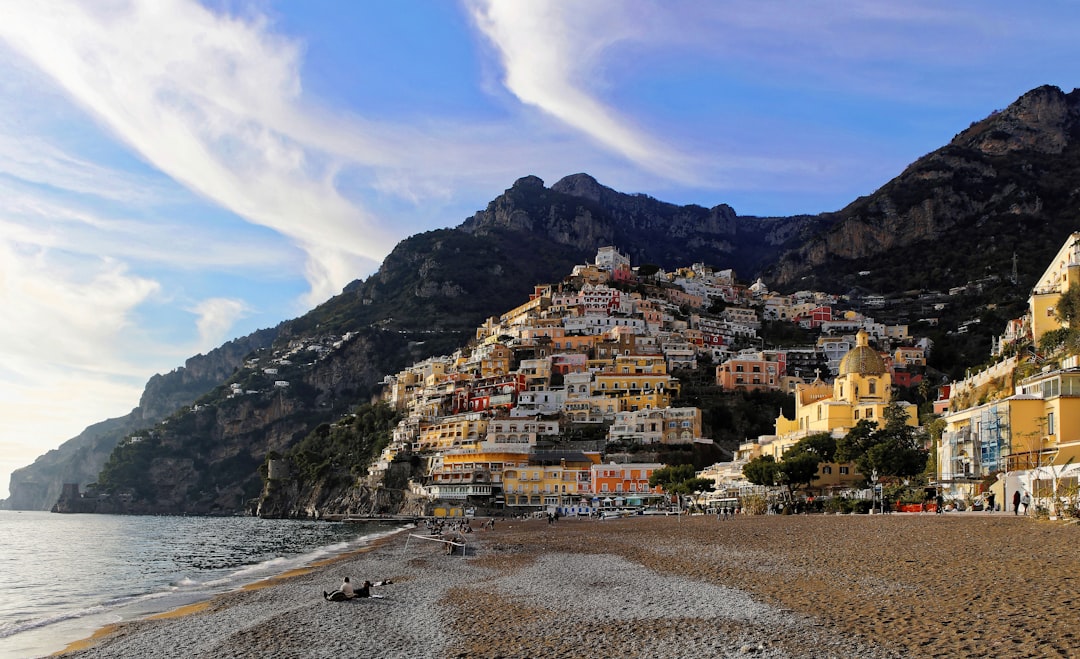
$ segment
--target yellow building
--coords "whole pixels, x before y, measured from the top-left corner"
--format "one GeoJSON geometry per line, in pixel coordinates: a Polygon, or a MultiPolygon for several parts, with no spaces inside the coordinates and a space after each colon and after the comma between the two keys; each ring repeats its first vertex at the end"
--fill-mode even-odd
{"type": "Polygon", "coordinates": [[[946,424],[937,452],[938,480],[945,495],[951,498],[971,498],[980,494],[980,485],[985,477],[1000,472],[1004,477],[994,481],[991,489],[997,496],[997,502],[1007,502],[1012,492],[1022,488],[1037,496],[1046,496],[1035,481],[1051,472],[1061,476],[1074,463],[1080,463],[1080,370],[1064,370],[1037,375],[1022,382],[1013,396],[960,410],[945,413],[942,417],[946,424]]]}
{"type": "Polygon", "coordinates": [[[1061,324],[1055,314],[1055,306],[1061,294],[1065,292],[1071,284],[1080,282],[1080,233],[1073,233],[1068,238],[1034,287],[1029,298],[1029,312],[1031,316],[1033,337],[1036,344],[1045,332],[1061,328],[1061,324]]]}
{"type": "Polygon", "coordinates": [[[1010,456],[1010,469],[1029,469],[1049,464],[1062,466],[1074,462],[1080,462],[1080,369],[1038,375],[1021,382],[1021,393],[1040,397],[1044,404],[1043,412],[1038,418],[1038,442],[1014,442],[1010,456]]]}
{"type": "Polygon", "coordinates": [[[516,325],[524,325],[535,319],[540,318],[550,305],[551,299],[551,290],[549,285],[534,286],[534,292],[530,297],[529,301],[501,315],[499,321],[500,325],[504,328],[516,325]]]}
{"type": "Polygon", "coordinates": [[[505,503],[508,507],[573,505],[583,497],[591,497],[591,466],[600,463],[600,452],[535,452],[530,457],[528,465],[505,470],[502,478],[505,503]]]}
{"type": "Polygon", "coordinates": [[[504,375],[510,372],[510,367],[513,354],[511,349],[505,345],[500,343],[496,343],[482,348],[482,353],[480,357],[480,377],[484,378],[504,375]]]}
{"type": "MultiPolygon", "coordinates": [[[[841,359],[837,376],[831,386],[817,379],[809,384],[795,386],[796,407],[794,418],[789,419],[782,415],[777,418],[775,440],[761,444],[762,455],[771,455],[779,462],[784,452],[803,438],[817,433],[828,433],[837,438],[844,436],[862,419],[884,424],[884,410],[893,402],[891,396],[891,377],[884,359],[870,344],[866,331],[860,331],[856,337],[856,346],[841,359]]],[[[823,463],[819,465],[818,478],[811,484],[811,488],[823,490],[849,487],[863,478],[852,464],[823,463]]],[[[907,412],[909,425],[918,426],[917,408],[909,403],[899,402],[900,406],[907,412]]]]}
{"type": "Polygon", "coordinates": [[[480,497],[488,499],[501,493],[503,485],[503,475],[507,470],[528,466],[531,447],[528,443],[513,445],[478,442],[473,444],[444,452],[433,457],[425,490],[429,496],[438,499],[466,499],[470,497],[480,497]]]}
{"type": "Polygon", "coordinates": [[[616,412],[669,407],[672,399],[678,396],[680,386],[679,381],[668,374],[664,356],[620,355],[605,366],[603,371],[596,373],[593,377],[592,391],[594,395],[618,399],[618,403],[615,407],[616,412]]]}
{"type": "Polygon", "coordinates": [[[419,427],[418,437],[412,448],[417,451],[444,450],[480,441],[487,433],[489,419],[481,413],[468,413],[451,416],[441,417],[432,422],[422,422],[419,427]]]}
{"type": "Polygon", "coordinates": [[[695,407],[671,408],[663,408],[643,409],[635,411],[622,411],[616,414],[608,434],[608,441],[618,441],[641,445],[662,444],[689,444],[702,437],[702,414],[700,409],[695,407]]]}

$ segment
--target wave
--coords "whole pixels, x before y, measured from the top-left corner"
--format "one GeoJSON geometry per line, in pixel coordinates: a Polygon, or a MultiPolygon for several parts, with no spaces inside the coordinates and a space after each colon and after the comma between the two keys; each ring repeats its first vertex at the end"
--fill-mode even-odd
{"type": "Polygon", "coordinates": [[[33,618],[4,622],[0,622],[0,638],[5,638],[20,633],[25,632],[70,620],[81,618],[86,616],[99,614],[107,612],[111,607],[104,604],[94,604],[82,609],[74,609],[55,614],[33,618]]]}

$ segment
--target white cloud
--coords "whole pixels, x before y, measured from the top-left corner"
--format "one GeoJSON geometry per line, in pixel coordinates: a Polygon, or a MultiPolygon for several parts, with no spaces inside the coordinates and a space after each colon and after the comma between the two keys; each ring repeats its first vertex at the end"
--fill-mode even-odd
{"type": "MultiPolygon", "coordinates": [[[[4,322],[0,324],[0,410],[0,444],[6,445],[5,462],[18,461],[22,467],[42,452],[42,443],[56,443],[75,435],[91,421],[127,413],[137,403],[147,366],[137,364],[149,352],[133,326],[132,314],[161,290],[158,282],[130,274],[122,264],[106,259],[74,267],[45,248],[11,241],[5,231],[0,234],[0,306],[4,311],[4,322]]],[[[162,350],[155,359],[165,363],[176,359],[176,355],[162,350]]],[[[6,463],[0,476],[6,476],[6,463]]]]}
{"type": "Polygon", "coordinates": [[[471,4],[473,21],[499,52],[505,69],[505,86],[522,102],[539,108],[634,162],[638,167],[662,176],[687,182],[694,180],[686,157],[634,125],[632,121],[599,100],[590,88],[596,86],[602,57],[608,49],[623,41],[640,39],[650,26],[625,10],[625,2],[496,2],[492,0],[477,0],[471,4]]]}
{"type": "Polygon", "coordinates": [[[115,345],[119,337],[132,331],[131,315],[134,309],[161,291],[158,282],[131,274],[124,265],[110,259],[73,264],[54,257],[48,249],[11,242],[0,238],[0,308],[4,309],[5,322],[0,324],[0,351],[4,352],[4,367],[32,380],[38,379],[37,364],[51,364],[63,369],[97,372],[114,362],[118,370],[124,370],[125,355],[119,351],[106,350],[107,346],[115,345]]]}
{"type": "MultiPolygon", "coordinates": [[[[0,27],[0,38],[47,73],[70,97],[150,163],[194,191],[244,217],[295,239],[308,252],[309,269],[322,275],[312,281],[311,302],[324,300],[390,250],[393,238],[358,204],[343,197],[332,183],[336,164],[317,148],[334,140],[313,125],[303,104],[298,69],[299,45],[269,33],[266,20],[218,16],[193,2],[163,0],[155,3],[90,4],[64,2],[19,4],[8,7],[0,27]],[[315,148],[299,140],[320,136],[315,148]]],[[[349,141],[354,145],[363,140],[355,134],[349,141]]]]}
{"type": "Polygon", "coordinates": [[[198,316],[196,323],[199,336],[199,351],[205,351],[214,349],[231,337],[229,333],[236,321],[248,315],[252,310],[244,301],[240,300],[224,298],[211,298],[202,301],[189,310],[198,316]]]}

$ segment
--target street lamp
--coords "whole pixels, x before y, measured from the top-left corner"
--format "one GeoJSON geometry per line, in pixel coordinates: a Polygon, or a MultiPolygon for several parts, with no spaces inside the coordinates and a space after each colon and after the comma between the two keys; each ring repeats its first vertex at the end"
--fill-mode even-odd
{"type": "Polygon", "coordinates": [[[874,498],[879,497],[881,501],[881,512],[883,515],[883,497],[881,487],[878,483],[878,473],[876,469],[872,470],[871,480],[873,485],[872,504],[874,503],[874,498]]]}

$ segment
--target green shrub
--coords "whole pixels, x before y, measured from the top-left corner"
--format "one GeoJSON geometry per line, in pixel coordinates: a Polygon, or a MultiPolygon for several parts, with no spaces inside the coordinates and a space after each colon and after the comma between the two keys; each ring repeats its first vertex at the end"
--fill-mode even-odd
{"type": "Polygon", "coordinates": [[[857,500],[852,503],[852,512],[859,514],[868,514],[873,506],[873,502],[868,500],[857,500]]]}

